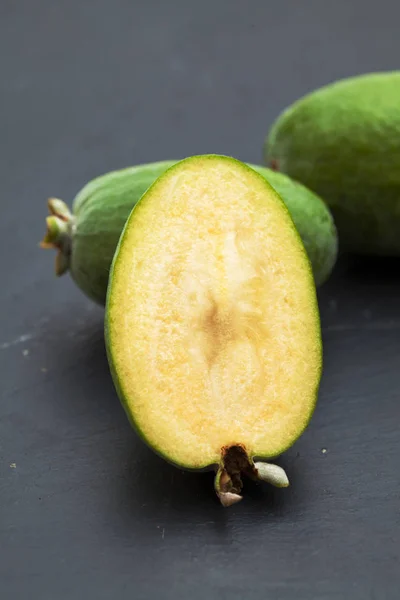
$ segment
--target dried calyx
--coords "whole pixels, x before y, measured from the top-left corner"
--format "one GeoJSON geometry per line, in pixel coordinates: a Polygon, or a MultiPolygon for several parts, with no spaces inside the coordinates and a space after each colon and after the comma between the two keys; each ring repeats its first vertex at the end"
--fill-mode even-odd
{"type": "Polygon", "coordinates": [[[55,198],[48,199],[48,206],[50,214],[46,219],[47,230],[44,238],[40,244],[42,248],[54,249],[58,250],[55,263],[55,273],[59,276],[65,273],[69,268],[71,252],[71,239],[73,228],[74,218],[66,204],[62,200],[55,198]]]}
{"type": "Polygon", "coordinates": [[[241,476],[244,475],[254,480],[259,480],[264,481],[278,487],[287,487],[289,483],[286,473],[282,468],[274,464],[263,462],[254,462],[248,455],[243,445],[238,444],[222,448],[222,458],[215,479],[215,489],[222,505],[227,507],[237,503],[242,499],[241,492],[243,486],[241,476]]]}

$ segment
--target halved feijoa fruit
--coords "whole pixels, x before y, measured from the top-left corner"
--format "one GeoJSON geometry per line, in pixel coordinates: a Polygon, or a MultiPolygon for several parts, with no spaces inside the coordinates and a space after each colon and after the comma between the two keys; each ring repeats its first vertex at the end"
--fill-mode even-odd
{"type": "Polygon", "coordinates": [[[321,372],[321,344],[319,316],[312,273],[305,250],[286,208],[278,195],[263,177],[239,161],[223,156],[207,155],[184,159],[166,171],[146,192],[129,217],[114,258],[108,290],[106,317],[106,339],[109,359],[116,388],[132,424],[149,445],[167,460],[183,468],[193,469],[216,468],[215,489],[224,506],[240,500],[241,474],[262,479],[279,486],[289,485],[283,468],[261,461],[278,455],[291,446],[307,426],[315,405],[321,372]]]}

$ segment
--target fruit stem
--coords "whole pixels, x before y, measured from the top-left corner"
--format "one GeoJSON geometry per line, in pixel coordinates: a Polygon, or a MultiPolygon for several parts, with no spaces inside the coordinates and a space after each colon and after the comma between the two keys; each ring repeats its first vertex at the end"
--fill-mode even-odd
{"type": "Polygon", "coordinates": [[[63,201],[56,198],[51,198],[47,201],[50,214],[46,219],[47,231],[39,247],[47,249],[57,249],[57,253],[55,263],[55,271],[57,276],[61,276],[69,269],[71,252],[71,240],[74,224],[74,218],[68,207],[63,201]]]}

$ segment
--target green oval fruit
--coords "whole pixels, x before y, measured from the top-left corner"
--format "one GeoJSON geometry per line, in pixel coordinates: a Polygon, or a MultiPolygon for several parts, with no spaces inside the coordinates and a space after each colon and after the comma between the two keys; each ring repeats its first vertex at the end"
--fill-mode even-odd
{"type": "Polygon", "coordinates": [[[209,155],[185,159],[169,169],[149,188],[130,215],[119,242],[111,268],[106,311],[106,345],[114,383],[131,423],[150,447],[173,464],[188,469],[216,468],[215,489],[223,505],[227,506],[241,500],[242,474],[283,487],[289,483],[281,468],[266,461],[280,454],[295,442],[307,426],[315,406],[321,373],[322,355],[319,317],[313,276],[304,246],[284,203],[267,181],[247,165],[228,157],[209,155]]]}
{"type": "Polygon", "coordinates": [[[273,126],[265,145],[266,160],[274,168],[291,176],[322,196],[331,208],[339,232],[340,246],[352,253],[400,256],[400,146],[400,71],[359,76],[340,81],[322,88],[300,99],[282,113],[273,126]]]}
{"type": "MultiPolygon", "coordinates": [[[[52,214],[47,220],[48,232],[42,243],[42,247],[55,247],[59,250],[56,260],[56,273],[60,275],[69,270],[75,282],[89,297],[100,303],[105,302],[109,270],[118,240],[127,219],[132,209],[149,186],[176,161],[165,161],[146,165],[141,165],[105,174],[88,183],[75,198],[73,205],[73,215],[61,200],[49,199],[49,207],[52,214]]],[[[288,208],[303,241],[312,264],[316,284],[320,285],[327,279],[335,263],[337,252],[337,237],[331,214],[321,199],[301,185],[282,175],[260,166],[250,165],[268,180],[281,196],[288,208]]]]}

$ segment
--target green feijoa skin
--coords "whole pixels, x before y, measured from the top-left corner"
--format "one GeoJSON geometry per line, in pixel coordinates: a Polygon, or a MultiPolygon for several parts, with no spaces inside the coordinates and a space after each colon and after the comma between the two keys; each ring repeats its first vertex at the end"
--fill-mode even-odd
{"type": "Polygon", "coordinates": [[[343,251],[359,254],[382,256],[400,256],[400,71],[367,74],[342,80],[323,87],[298,100],[278,117],[267,137],[264,150],[267,164],[297,180],[322,197],[330,207],[338,230],[340,246],[343,251]]]}

